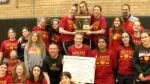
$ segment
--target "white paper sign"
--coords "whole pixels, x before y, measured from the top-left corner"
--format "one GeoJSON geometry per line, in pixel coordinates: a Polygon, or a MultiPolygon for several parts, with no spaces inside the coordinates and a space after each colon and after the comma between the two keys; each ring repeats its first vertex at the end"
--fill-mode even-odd
{"type": "Polygon", "coordinates": [[[95,63],[95,58],[91,57],[87,57],[73,56],[69,56],[65,55],[64,57],[63,72],[66,71],[70,72],[72,76],[72,80],[73,80],[83,83],[94,83],[95,73],[95,66],[96,68],[95,63]]]}

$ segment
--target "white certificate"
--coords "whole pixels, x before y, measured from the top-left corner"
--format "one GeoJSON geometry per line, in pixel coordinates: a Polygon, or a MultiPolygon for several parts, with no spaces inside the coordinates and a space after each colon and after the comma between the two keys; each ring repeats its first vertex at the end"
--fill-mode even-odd
{"type": "Polygon", "coordinates": [[[94,83],[95,73],[95,66],[96,68],[95,63],[95,58],[93,57],[87,57],[73,56],[69,56],[65,55],[64,57],[63,72],[66,71],[70,72],[72,76],[72,80],[77,81],[83,83],[94,83]]]}

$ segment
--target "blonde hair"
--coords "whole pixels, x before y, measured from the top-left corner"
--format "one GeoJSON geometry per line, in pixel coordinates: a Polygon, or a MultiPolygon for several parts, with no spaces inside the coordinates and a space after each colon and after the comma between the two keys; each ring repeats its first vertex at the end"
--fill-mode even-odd
{"type": "Polygon", "coordinates": [[[36,43],[42,52],[44,51],[45,47],[44,43],[41,36],[36,32],[34,30],[30,35],[28,41],[27,46],[26,50],[27,48],[27,53],[28,51],[32,45],[33,43],[32,38],[33,34],[36,34],[37,38],[37,42],[36,43]]]}
{"type": "Polygon", "coordinates": [[[18,76],[16,72],[17,67],[20,66],[23,68],[23,73],[21,81],[21,83],[24,83],[22,84],[26,83],[26,81],[28,78],[28,72],[24,63],[19,63],[21,64],[17,64],[14,69],[13,72],[13,83],[17,83],[18,79],[18,76]]]}

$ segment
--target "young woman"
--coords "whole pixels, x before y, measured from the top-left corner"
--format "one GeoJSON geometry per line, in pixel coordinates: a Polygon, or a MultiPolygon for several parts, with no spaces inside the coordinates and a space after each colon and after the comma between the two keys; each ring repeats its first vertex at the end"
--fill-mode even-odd
{"type": "Polygon", "coordinates": [[[91,51],[89,46],[85,44],[83,44],[83,35],[81,34],[76,34],[74,38],[74,44],[68,47],[68,55],[75,56],[88,56],[91,51]]]}
{"type": "Polygon", "coordinates": [[[7,72],[8,64],[6,62],[2,62],[1,64],[0,62],[0,84],[13,84],[12,79],[12,77],[7,74],[7,72]]]}
{"type": "Polygon", "coordinates": [[[60,78],[61,78],[60,84],[79,84],[77,83],[76,83],[71,80],[72,78],[71,73],[69,72],[63,72],[60,78]]]}
{"type": "Polygon", "coordinates": [[[141,42],[142,44],[141,45],[136,47],[134,51],[134,66],[137,73],[136,75],[139,80],[140,80],[140,84],[150,84],[150,62],[149,64],[150,60],[150,34],[149,33],[144,31],[144,32],[141,33],[141,42]]]}
{"type": "Polygon", "coordinates": [[[90,15],[88,8],[88,6],[86,2],[85,1],[81,1],[79,5],[79,14],[82,15],[90,15]]]}
{"type": "Polygon", "coordinates": [[[18,40],[16,38],[16,33],[14,29],[12,28],[11,27],[8,31],[8,37],[9,39],[8,40],[4,40],[1,45],[0,52],[0,60],[1,62],[4,57],[4,61],[8,62],[7,61],[9,60],[10,56],[10,51],[13,50],[17,50],[18,46],[18,40]]]}
{"type": "Polygon", "coordinates": [[[134,78],[134,70],[133,63],[134,49],[134,44],[132,40],[132,38],[130,34],[126,32],[123,32],[122,35],[122,39],[123,47],[122,45],[119,51],[118,64],[118,84],[133,84],[134,78]]]}
{"type": "Polygon", "coordinates": [[[114,19],[114,20],[112,28],[110,28],[108,33],[109,37],[109,48],[114,50],[118,51],[121,45],[122,45],[121,36],[121,35],[123,31],[123,27],[121,18],[117,17],[114,19]]]}
{"type": "Polygon", "coordinates": [[[48,18],[46,17],[42,17],[39,22],[38,25],[33,28],[32,31],[34,31],[38,32],[38,33],[41,37],[45,45],[46,50],[48,50],[49,41],[49,37],[48,32],[46,28],[47,26],[47,22],[48,18]]]}
{"type": "Polygon", "coordinates": [[[141,40],[140,36],[142,31],[144,31],[144,28],[142,27],[140,22],[139,21],[135,21],[133,25],[133,29],[134,33],[132,35],[133,41],[136,46],[142,45],[141,44],[141,40]]]}
{"type": "Polygon", "coordinates": [[[44,75],[42,69],[39,65],[35,65],[32,69],[32,71],[30,73],[30,77],[28,81],[27,80],[27,84],[48,84],[45,78],[44,79],[44,75]]]}
{"type": "Polygon", "coordinates": [[[96,64],[95,79],[95,84],[115,84],[115,80],[114,73],[116,69],[116,59],[114,59],[114,53],[113,55],[112,51],[108,50],[107,45],[107,41],[106,37],[99,37],[98,39],[98,43],[97,48],[92,51],[92,55],[90,55],[96,58],[96,64]]]}
{"type": "Polygon", "coordinates": [[[91,31],[87,32],[88,35],[92,35],[92,41],[94,45],[92,45],[92,47],[96,47],[97,43],[98,37],[103,35],[104,37],[106,35],[107,29],[106,30],[107,26],[107,22],[104,16],[102,16],[102,7],[99,5],[95,5],[93,8],[93,14],[91,20],[91,31]]]}
{"type": "Polygon", "coordinates": [[[49,30],[50,43],[56,43],[59,47],[61,53],[62,50],[62,46],[61,39],[59,31],[59,19],[53,19],[52,22],[52,26],[49,30]]]}
{"type": "Polygon", "coordinates": [[[24,54],[24,58],[26,66],[30,71],[34,65],[38,65],[42,66],[43,60],[46,56],[44,43],[43,43],[42,39],[38,33],[33,31],[30,35],[28,42],[25,48],[24,54]]]}
{"type": "Polygon", "coordinates": [[[18,84],[26,84],[28,77],[28,73],[26,67],[24,63],[19,63],[21,64],[17,64],[14,69],[13,72],[13,83],[18,84]]]}
{"type": "Polygon", "coordinates": [[[30,31],[28,27],[23,27],[22,30],[22,37],[19,38],[18,43],[18,59],[22,61],[23,63],[24,61],[24,50],[27,43],[28,39],[30,35],[30,31]]]}
{"type": "Polygon", "coordinates": [[[17,57],[17,51],[16,50],[12,50],[10,53],[10,60],[6,63],[8,63],[8,71],[7,71],[9,75],[12,75],[12,72],[17,64],[21,63],[21,61],[17,59],[18,55],[17,57]]]}
{"type": "Polygon", "coordinates": [[[73,4],[70,9],[69,11],[69,15],[62,18],[59,24],[59,28],[60,26],[59,31],[60,32],[63,46],[64,53],[67,54],[68,45],[69,46],[73,44],[73,41],[75,33],[75,25],[74,27],[75,23],[75,16],[78,10],[76,9],[78,8],[77,4],[73,4]]]}
{"type": "MultiPolygon", "coordinates": [[[[88,5],[85,1],[81,1],[79,4],[79,15],[86,16],[90,16],[91,18],[91,13],[89,12],[88,5]]],[[[84,34],[84,36],[83,43],[84,43],[90,46],[91,48],[91,42],[90,35],[84,34]]]]}

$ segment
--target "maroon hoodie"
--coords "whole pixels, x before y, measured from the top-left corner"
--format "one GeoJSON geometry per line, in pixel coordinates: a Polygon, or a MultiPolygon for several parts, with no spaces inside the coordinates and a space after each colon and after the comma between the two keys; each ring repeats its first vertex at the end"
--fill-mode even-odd
{"type": "Polygon", "coordinates": [[[130,46],[131,47],[121,47],[120,49],[119,56],[119,60],[118,73],[122,75],[133,75],[133,58],[134,52],[134,48],[130,46]]]}
{"type": "Polygon", "coordinates": [[[95,79],[95,84],[114,84],[115,83],[114,72],[116,65],[116,60],[114,59],[114,55],[110,50],[106,50],[108,51],[102,53],[98,51],[96,50],[98,49],[94,49],[92,52],[92,56],[95,57],[96,57],[96,64],[95,79]]]}

